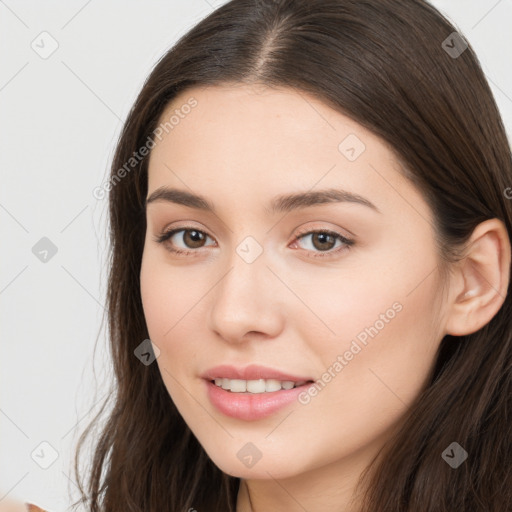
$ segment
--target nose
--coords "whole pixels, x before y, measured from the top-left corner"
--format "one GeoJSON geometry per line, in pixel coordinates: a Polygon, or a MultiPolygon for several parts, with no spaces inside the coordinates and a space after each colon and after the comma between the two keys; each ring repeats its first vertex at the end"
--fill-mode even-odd
{"type": "Polygon", "coordinates": [[[282,330],[284,321],[283,289],[283,285],[268,267],[264,253],[251,263],[245,261],[236,254],[229,260],[228,267],[212,291],[208,321],[208,327],[221,338],[230,343],[240,343],[253,338],[265,339],[277,337],[282,330]]]}

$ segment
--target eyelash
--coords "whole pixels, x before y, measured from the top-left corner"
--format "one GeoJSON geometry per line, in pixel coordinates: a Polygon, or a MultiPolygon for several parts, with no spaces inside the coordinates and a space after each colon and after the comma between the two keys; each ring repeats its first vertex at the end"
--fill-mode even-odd
{"type": "MultiPolygon", "coordinates": [[[[332,257],[342,251],[349,250],[350,247],[354,245],[355,241],[351,239],[349,239],[337,232],[328,230],[312,230],[308,231],[299,232],[294,240],[294,242],[307,235],[314,234],[324,234],[331,235],[340,240],[345,245],[335,250],[321,251],[307,257],[320,258],[332,257]]],[[[155,238],[153,239],[158,243],[163,244],[175,234],[182,231],[196,231],[209,237],[208,234],[194,227],[188,226],[185,226],[173,229],[163,233],[155,238]]],[[[169,247],[168,249],[171,253],[183,255],[188,255],[199,252],[197,249],[186,250],[169,247]]]]}

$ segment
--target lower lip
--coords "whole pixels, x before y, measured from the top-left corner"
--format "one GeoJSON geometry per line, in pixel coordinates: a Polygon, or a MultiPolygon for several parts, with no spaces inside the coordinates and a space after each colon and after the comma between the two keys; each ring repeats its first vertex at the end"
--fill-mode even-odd
{"type": "Polygon", "coordinates": [[[228,416],[243,420],[250,421],[257,420],[269,416],[289,404],[297,400],[298,395],[312,385],[312,382],[287,390],[282,389],[274,392],[256,393],[240,393],[227,391],[211,382],[205,379],[209,398],[213,405],[222,413],[228,416]]]}

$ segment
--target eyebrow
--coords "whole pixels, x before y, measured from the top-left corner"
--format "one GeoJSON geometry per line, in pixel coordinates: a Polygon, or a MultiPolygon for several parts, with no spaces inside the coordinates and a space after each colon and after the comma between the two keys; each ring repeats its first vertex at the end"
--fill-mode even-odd
{"type": "MultiPolygon", "coordinates": [[[[371,201],[362,196],[348,191],[337,189],[325,189],[325,190],[301,192],[278,196],[272,199],[267,210],[272,214],[290,211],[328,203],[353,203],[365,206],[379,213],[382,213],[371,201]]],[[[145,201],[145,207],[149,204],[154,202],[161,201],[169,202],[212,213],[217,214],[215,206],[203,196],[183,190],[162,186],[153,191],[145,201]]]]}

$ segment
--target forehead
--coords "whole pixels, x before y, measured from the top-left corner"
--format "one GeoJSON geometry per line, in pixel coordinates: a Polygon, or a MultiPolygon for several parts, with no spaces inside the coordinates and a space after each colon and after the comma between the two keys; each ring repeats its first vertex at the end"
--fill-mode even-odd
{"type": "Polygon", "coordinates": [[[349,134],[359,138],[358,149],[370,145],[372,151],[380,151],[380,157],[391,157],[391,151],[373,134],[353,120],[330,107],[318,99],[305,92],[289,88],[272,88],[261,85],[230,84],[221,86],[197,87],[182,91],[166,108],[160,118],[159,126],[163,129],[162,136],[165,140],[154,153],[164,150],[163,146],[172,146],[179,151],[181,145],[195,141],[201,142],[201,146],[196,145],[197,152],[214,147],[228,156],[234,156],[238,147],[249,150],[265,149],[265,156],[270,153],[273,158],[302,158],[312,154],[317,162],[319,158],[331,159],[340,155],[339,145],[349,134]],[[291,155],[286,150],[290,148],[294,150],[291,155]]]}
{"type": "Polygon", "coordinates": [[[353,120],[330,107],[317,98],[304,91],[285,87],[275,88],[257,84],[227,84],[207,87],[194,87],[181,92],[165,109],[160,119],[160,125],[164,126],[174,116],[173,127],[167,126],[166,135],[172,131],[174,141],[179,144],[181,136],[190,137],[190,131],[184,129],[185,126],[194,130],[196,138],[206,134],[218,143],[243,143],[245,148],[252,142],[254,146],[262,145],[275,149],[277,153],[286,148],[287,139],[292,145],[299,141],[310,142],[302,148],[304,153],[312,149],[317,149],[317,153],[334,147],[336,151],[341,136],[356,133],[363,139],[375,139],[373,143],[380,143],[370,132],[353,120]],[[196,103],[193,108],[187,107],[192,101],[196,103]]]}
{"type": "Polygon", "coordinates": [[[177,186],[204,195],[224,197],[231,192],[245,197],[239,199],[241,207],[253,198],[266,198],[287,192],[336,187],[367,197],[383,211],[401,195],[417,195],[412,200],[422,200],[418,194],[399,172],[399,166],[394,153],[384,141],[365,128],[308,93],[289,88],[272,88],[258,85],[232,84],[223,86],[193,87],[181,92],[164,111],[159,120],[163,131],[150,155],[148,182],[148,195],[161,186],[177,186]]]}

